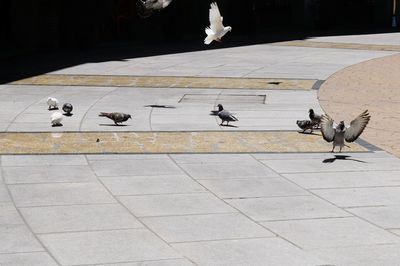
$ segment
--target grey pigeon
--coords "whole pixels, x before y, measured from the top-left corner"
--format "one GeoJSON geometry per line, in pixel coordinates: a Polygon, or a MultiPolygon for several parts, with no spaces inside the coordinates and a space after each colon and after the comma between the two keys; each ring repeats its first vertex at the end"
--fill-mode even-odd
{"type": "Polygon", "coordinates": [[[223,108],[222,104],[218,104],[218,112],[217,114],[218,116],[222,121],[220,125],[223,125],[223,121],[224,123],[226,120],[227,124],[225,125],[229,125],[229,122],[232,121],[238,121],[238,119],[231,113],[223,108]]]}
{"type": "Polygon", "coordinates": [[[138,15],[143,18],[146,18],[150,16],[156,11],[160,11],[169,6],[169,4],[173,1],[171,0],[137,0],[136,4],[138,12],[138,15]]]}
{"type": "Polygon", "coordinates": [[[345,141],[350,143],[356,140],[361,134],[367,125],[371,117],[368,112],[368,110],[366,110],[358,116],[353,120],[351,121],[350,125],[347,129],[343,120],[334,128],[333,126],[334,120],[327,115],[323,115],[321,125],[321,132],[324,139],[328,142],[333,142],[333,147],[331,152],[334,152],[335,146],[340,146],[340,153],[345,145],[345,141]]]}
{"type": "Polygon", "coordinates": [[[312,133],[314,128],[315,128],[316,125],[315,122],[314,122],[310,120],[297,120],[296,123],[299,127],[299,128],[303,130],[302,133],[305,133],[306,130],[310,130],[310,133],[312,133]]]}
{"type": "Polygon", "coordinates": [[[129,118],[132,119],[131,116],[132,115],[121,113],[116,112],[110,113],[101,112],[99,115],[101,117],[106,117],[114,121],[115,125],[120,125],[117,123],[121,123],[127,121],[129,118]]]}
{"type": "Polygon", "coordinates": [[[72,104],[68,103],[65,103],[62,107],[62,109],[65,113],[65,115],[69,116],[73,115],[71,113],[73,109],[73,108],[72,104]]]}
{"type": "Polygon", "coordinates": [[[319,115],[315,114],[315,113],[313,109],[309,109],[309,116],[310,120],[314,123],[315,127],[315,128],[319,128],[321,123],[322,115],[319,115]]]}

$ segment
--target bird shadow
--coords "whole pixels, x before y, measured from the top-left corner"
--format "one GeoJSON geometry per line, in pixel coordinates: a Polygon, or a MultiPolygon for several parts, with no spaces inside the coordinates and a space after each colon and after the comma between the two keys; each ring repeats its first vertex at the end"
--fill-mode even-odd
{"type": "Polygon", "coordinates": [[[220,126],[227,127],[239,128],[237,127],[239,126],[231,125],[224,125],[220,124],[220,126]]]}
{"type": "Polygon", "coordinates": [[[61,124],[53,124],[52,127],[61,127],[64,125],[60,123],[61,124]]]}
{"type": "Polygon", "coordinates": [[[73,114],[71,113],[65,113],[62,115],[69,117],[73,116],[73,114]]]}
{"type": "Polygon", "coordinates": [[[50,111],[56,110],[60,110],[59,109],[58,107],[52,107],[47,109],[50,111]]]}
{"type": "Polygon", "coordinates": [[[159,108],[173,109],[177,108],[175,106],[167,105],[161,105],[153,104],[151,105],[145,105],[144,107],[159,108]]]}
{"type": "Polygon", "coordinates": [[[334,155],[334,157],[332,158],[328,158],[323,160],[322,162],[325,163],[332,163],[336,161],[337,160],[346,160],[358,162],[363,163],[367,163],[366,161],[358,160],[359,159],[355,159],[349,158],[352,156],[344,155],[334,155]]]}
{"type": "Polygon", "coordinates": [[[219,111],[210,111],[212,112],[208,115],[213,116],[217,116],[219,111]]]}
{"type": "Polygon", "coordinates": [[[119,125],[113,124],[99,124],[99,126],[106,126],[121,127],[125,127],[130,125],[120,124],[119,125]]]}
{"type": "Polygon", "coordinates": [[[298,131],[299,134],[312,135],[320,136],[320,134],[317,134],[313,132],[308,132],[298,131]]]}

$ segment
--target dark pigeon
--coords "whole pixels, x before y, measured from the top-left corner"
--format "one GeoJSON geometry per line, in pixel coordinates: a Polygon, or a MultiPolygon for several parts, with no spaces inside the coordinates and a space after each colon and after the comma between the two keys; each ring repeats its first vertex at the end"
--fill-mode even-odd
{"type": "Polygon", "coordinates": [[[321,123],[322,115],[315,114],[315,113],[313,109],[309,109],[309,117],[311,121],[315,124],[315,128],[319,128],[321,123]]]}
{"type": "Polygon", "coordinates": [[[299,128],[303,130],[302,133],[305,133],[306,130],[310,130],[310,133],[312,133],[314,128],[315,128],[316,125],[315,122],[314,122],[310,120],[297,120],[296,123],[299,127],[299,128]]]}
{"type": "Polygon", "coordinates": [[[223,125],[223,122],[227,121],[226,125],[229,125],[229,122],[234,121],[238,121],[238,119],[231,113],[223,108],[222,104],[218,104],[218,112],[217,114],[218,116],[222,121],[220,125],[223,125]]]}
{"type": "Polygon", "coordinates": [[[121,123],[127,121],[128,119],[132,119],[131,116],[132,115],[121,113],[116,112],[110,113],[101,112],[99,115],[101,117],[106,117],[114,121],[115,125],[120,125],[117,123],[121,123]]]}

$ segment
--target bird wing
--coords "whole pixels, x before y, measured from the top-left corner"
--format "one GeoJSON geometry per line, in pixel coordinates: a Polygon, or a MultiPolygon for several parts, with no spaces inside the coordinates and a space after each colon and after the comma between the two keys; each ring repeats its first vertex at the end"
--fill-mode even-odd
{"type": "Polygon", "coordinates": [[[224,29],[224,27],[222,23],[222,18],[218,7],[216,3],[214,1],[210,6],[209,17],[210,23],[210,27],[213,32],[216,33],[224,29]]]}
{"type": "Polygon", "coordinates": [[[353,120],[351,121],[350,126],[345,131],[344,136],[346,141],[348,142],[352,142],[356,140],[361,134],[365,128],[369,121],[371,116],[369,115],[368,110],[366,110],[358,116],[353,120]]]}
{"type": "Polygon", "coordinates": [[[333,119],[327,115],[323,115],[322,117],[321,128],[321,132],[324,139],[328,142],[332,142],[335,136],[335,130],[333,127],[333,119]]]}

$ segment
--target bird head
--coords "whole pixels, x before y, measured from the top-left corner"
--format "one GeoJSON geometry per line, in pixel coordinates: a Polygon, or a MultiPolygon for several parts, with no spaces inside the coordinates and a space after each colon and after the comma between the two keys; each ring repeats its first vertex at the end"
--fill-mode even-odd
{"type": "Polygon", "coordinates": [[[340,122],[337,126],[337,128],[339,131],[343,131],[345,129],[345,125],[344,121],[340,121],[340,122]]]}
{"type": "Polygon", "coordinates": [[[131,115],[126,116],[129,118],[127,119],[132,119],[131,115]]]}
{"type": "Polygon", "coordinates": [[[314,110],[313,109],[309,109],[309,113],[312,114],[314,113],[314,110]]]}
{"type": "Polygon", "coordinates": [[[223,108],[222,104],[218,104],[217,106],[219,111],[222,111],[223,109],[223,108]]]}
{"type": "Polygon", "coordinates": [[[232,31],[232,27],[230,26],[228,26],[226,27],[227,31],[232,31]]]}

